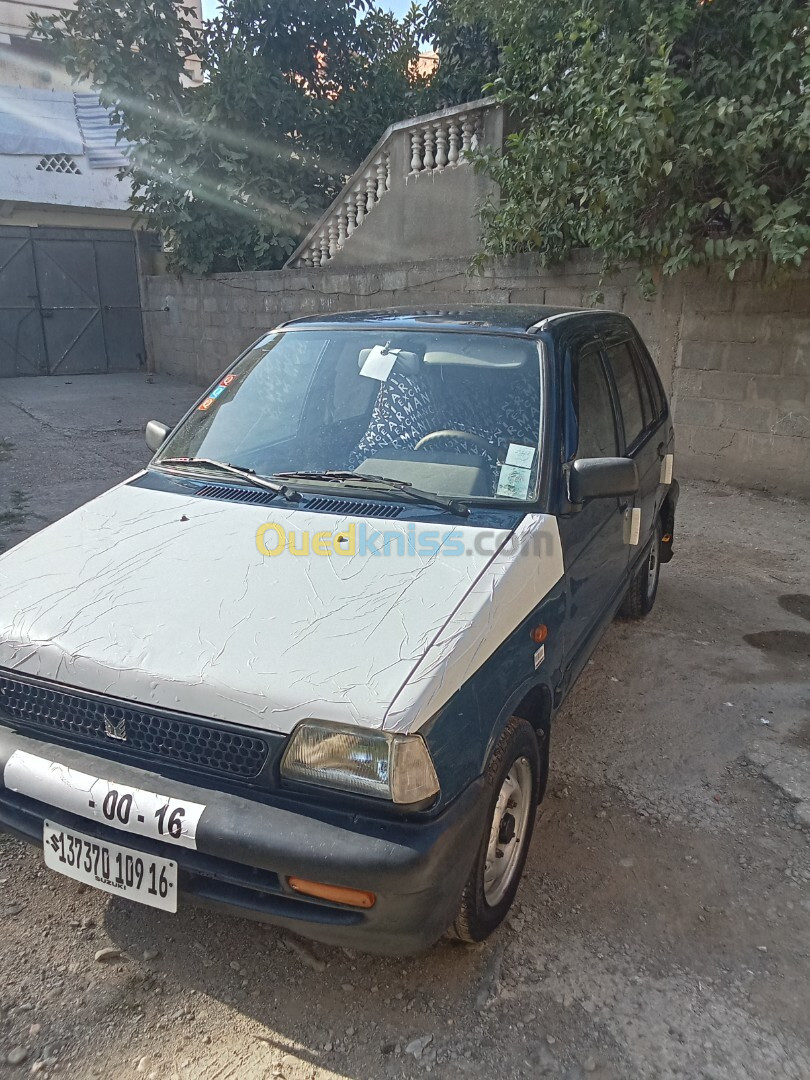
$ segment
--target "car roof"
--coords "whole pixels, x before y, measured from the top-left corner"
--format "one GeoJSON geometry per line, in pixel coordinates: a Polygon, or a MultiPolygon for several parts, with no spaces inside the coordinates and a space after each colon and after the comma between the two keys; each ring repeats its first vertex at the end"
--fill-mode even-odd
{"type": "Polygon", "coordinates": [[[406,329],[483,330],[524,333],[541,328],[541,324],[571,316],[584,316],[618,314],[600,309],[585,309],[538,305],[478,304],[458,308],[442,307],[433,308],[395,307],[305,316],[281,324],[283,328],[309,327],[314,326],[336,328],[377,328],[381,326],[406,329]]]}

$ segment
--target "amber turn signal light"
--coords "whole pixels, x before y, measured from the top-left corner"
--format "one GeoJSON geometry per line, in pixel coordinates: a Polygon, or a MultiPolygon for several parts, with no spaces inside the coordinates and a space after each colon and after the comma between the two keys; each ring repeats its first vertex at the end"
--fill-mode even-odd
{"type": "Polygon", "coordinates": [[[548,627],[544,624],[539,624],[533,628],[530,635],[533,642],[539,644],[544,643],[548,636],[548,627]]]}
{"type": "Polygon", "coordinates": [[[291,888],[297,892],[325,900],[350,906],[369,909],[375,905],[376,895],[370,892],[305,880],[297,877],[289,877],[287,881],[291,888]]]}

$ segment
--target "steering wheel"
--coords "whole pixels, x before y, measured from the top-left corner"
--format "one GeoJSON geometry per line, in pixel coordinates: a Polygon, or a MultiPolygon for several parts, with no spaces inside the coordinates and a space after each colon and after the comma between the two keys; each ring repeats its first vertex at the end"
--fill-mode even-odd
{"type": "Polygon", "coordinates": [[[413,449],[418,450],[424,447],[431,441],[441,438],[453,438],[475,443],[484,449],[488,453],[492,452],[495,448],[488,442],[483,437],[457,429],[444,429],[431,432],[420,439],[413,449]]]}

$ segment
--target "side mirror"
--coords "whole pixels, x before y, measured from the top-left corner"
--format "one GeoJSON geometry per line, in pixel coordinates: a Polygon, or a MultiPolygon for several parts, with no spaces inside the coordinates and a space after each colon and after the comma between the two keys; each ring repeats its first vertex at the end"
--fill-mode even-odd
{"type": "Polygon", "coordinates": [[[145,440],[148,447],[152,452],[157,452],[168,436],[170,432],[170,428],[163,423],[155,420],[151,420],[146,424],[145,435],[145,440]]]}
{"type": "Polygon", "coordinates": [[[636,463],[632,459],[623,457],[607,457],[575,460],[571,467],[568,479],[569,498],[572,503],[579,504],[589,499],[635,495],[639,488],[639,481],[636,463]]]}

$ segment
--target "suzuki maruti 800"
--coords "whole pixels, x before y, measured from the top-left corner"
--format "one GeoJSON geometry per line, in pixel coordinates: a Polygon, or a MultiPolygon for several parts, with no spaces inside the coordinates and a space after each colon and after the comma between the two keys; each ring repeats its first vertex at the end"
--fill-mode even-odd
{"type": "Polygon", "coordinates": [[[446,932],[467,941],[481,941],[502,921],[517,891],[547,779],[552,720],[614,615],[642,617],[654,606],[661,565],[671,557],[678,487],[673,475],[673,430],[665,393],[649,354],[630,321],[618,313],[504,306],[430,312],[395,310],[296,319],[266,335],[234,362],[172,431],[154,420],[146,430],[154,458],[144,470],[1,556],[0,566],[0,828],[42,847],[47,867],[103,891],[179,914],[193,900],[274,923],[323,941],[395,954],[424,949],[446,932]]]}

